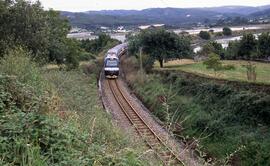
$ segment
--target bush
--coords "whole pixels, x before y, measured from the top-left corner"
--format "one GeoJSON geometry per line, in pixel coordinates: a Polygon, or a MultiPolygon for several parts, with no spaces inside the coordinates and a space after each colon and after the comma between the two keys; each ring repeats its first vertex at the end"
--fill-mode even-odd
{"type": "Polygon", "coordinates": [[[94,60],[96,58],[94,54],[87,52],[81,52],[81,53],[78,58],[79,61],[85,61],[94,60]]]}
{"type": "Polygon", "coordinates": [[[232,35],[232,30],[228,27],[224,27],[223,29],[223,33],[222,31],[223,35],[228,36],[232,35]]]}
{"type": "Polygon", "coordinates": [[[219,32],[215,33],[216,38],[217,37],[219,37],[223,36],[223,33],[222,32],[219,32]]]}
{"type": "Polygon", "coordinates": [[[202,39],[209,40],[211,37],[210,33],[206,31],[200,31],[199,35],[202,39]]]}
{"type": "Polygon", "coordinates": [[[145,54],[143,54],[142,57],[142,66],[145,71],[148,72],[153,68],[153,65],[155,61],[156,60],[149,55],[145,54]]]}
{"type": "Polygon", "coordinates": [[[46,86],[46,82],[41,76],[41,72],[39,68],[36,63],[34,63],[31,59],[31,54],[20,47],[19,47],[12,50],[9,50],[7,54],[1,59],[0,60],[0,73],[7,75],[14,76],[21,82],[22,82],[31,86],[36,90],[40,92],[44,90],[47,85],[46,86]]]}
{"type": "Polygon", "coordinates": [[[222,70],[222,64],[220,60],[220,58],[217,54],[213,53],[212,52],[209,56],[209,58],[205,61],[202,63],[207,66],[205,67],[208,69],[212,69],[216,72],[215,73],[220,70],[222,70]]]}

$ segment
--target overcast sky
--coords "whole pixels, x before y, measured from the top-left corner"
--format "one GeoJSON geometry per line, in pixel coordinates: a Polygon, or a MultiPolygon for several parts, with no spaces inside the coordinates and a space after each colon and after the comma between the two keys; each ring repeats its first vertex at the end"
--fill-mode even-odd
{"type": "MultiPolygon", "coordinates": [[[[46,9],[51,8],[56,10],[75,11],[101,10],[120,9],[141,9],[159,7],[177,7],[181,8],[192,7],[210,7],[215,6],[234,5],[257,6],[265,5],[270,4],[270,0],[40,0],[46,9]]],[[[31,0],[34,1],[36,0],[31,0]]]]}

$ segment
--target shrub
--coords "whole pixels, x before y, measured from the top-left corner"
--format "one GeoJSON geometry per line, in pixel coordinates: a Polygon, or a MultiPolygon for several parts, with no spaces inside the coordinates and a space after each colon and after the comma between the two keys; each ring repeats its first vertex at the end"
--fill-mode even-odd
{"type": "Polygon", "coordinates": [[[245,67],[247,71],[247,80],[252,81],[256,81],[257,74],[256,73],[256,65],[251,63],[252,62],[248,62],[248,64],[247,65],[243,65],[244,69],[245,67]]]}
{"type": "Polygon", "coordinates": [[[94,60],[95,59],[95,55],[91,53],[87,52],[81,52],[81,53],[78,58],[79,61],[85,61],[94,60]]]}
{"type": "Polygon", "coordinates": [[[218,32],[214,34],[216,35],[214,36],[218,37],[223,36],[223,33],[222,32],[218,32]]]}
{"type": "Polygon", "coordinates": [[[209,57],[205,62],[204,60],[203,64],[206,65],[207,69],[212,69],[215,71],[215,75],[217,71],[222,70],[222,64],[220,60],[220,58],[217,54],[213,53],[212,52],[209,56],[209,57]]]}
{"type": "Polygon", "coordinates": [[[228,36],[232,35],[232,30],[228,27],[224,27],[223,29],[223,33],[222,31],[223,35],[228,36]]]}
{"type": "MultiPolygon", "coordinates": [[[[151,56],[147,54],[143,54],[142,57],[142,66],[145,71],[148,72],[153,68],[153,65],[155,61],[155,59],[151,57],[151,56]]],[[[140,58],[139,59],[140,61],[140,58]]]]}
{"type": "Polygon", "coordinates": [[[211,37],[210,33],[206,31],[200,31],[199,35],[202,39],[209,40],[211,37]]]}
{"type": "Polygon", "coordinates": [[[26,51],[19,47],[12,50],[9,50],[7,54],[1,59],[0,60],[0,73],[8,75],[17,77],[19,81],[34,87],[34,89],[40,92],[42,92],[45,88],[47,86],[45,81],[44,80],[41,76],[41,72],[36,63],[33,62],[30,57],[30,53],[26,51]]]}

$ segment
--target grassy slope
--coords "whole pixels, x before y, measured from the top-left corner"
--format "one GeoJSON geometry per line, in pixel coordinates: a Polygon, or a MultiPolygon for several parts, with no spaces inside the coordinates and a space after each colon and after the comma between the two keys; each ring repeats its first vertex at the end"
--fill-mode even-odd
{"type": "Polygon", "coordinates": [[[27,53],[22,50],[16,50],[0,61],[0,134],[0,165],[12,164],[23,165],[110,165],[154,165],[148,154],[141,156],[145,151],[141,143],[131,140],[129,136],[123,133],[117,128],[112,125],[110,117],[104,112],[99,103],[95,75],[90,76],[83,74],[82,70],[66,72],[67,71],[46,70],[41,72],[39,67],[34,64],[27,56],[27,53]]]}
{"type": "Polygon", "coordinates": [[[65,104],[68,110],[72,112],[76,112],[78,116],[76,120],[78,124],[78,128],[86,132],[90,132],[89,139],[89,149],[93,148],[92,151],[95,157],[95,161],[105,165],[112,162],[123,164],[132,165],[140,165],[143,163],[147,164],[147,161],[142,162],[137,158],[139,153],[143,153],[143,145],[139,142],[132,142],[128,135],[125,136],[122,132],[112,125],[109,115],[102,109],[99,101],[96,81],[96,77],[93,75],[86,75],[81,71],[71,71],[69,72],[52,70],[44,73],[45,77],[52,83],[65,104]]]}
{"type": "MultiPolygon", "coordinates": [[[[144,81],[140,80],[141,76],[135,72],[128,69],[133,67],[130,62],[127,68],[127,79],[135,92],[143,101],[152,112],[163,121],[167,123],[171,121],[182,126],[181,128],[172,128],[176,135],[180,134],[189,139],[193,137],[197,138],[200,143],[199,149],[218,159],[217,165],[222,165],[227,162],[230,155],[234,156],[230,162],[237,165],[254,165],[252,164],[266,165],[270,163],[269,149],[270,145],[269,125],[267,121],[262,122],[263,117],[269,117],[269,95],[235,90],[225,85],[219,85],[214,83],[186,78],[179,75],[175,75],[176,81],[171,80],[172,77],[164,78],[159,75],[155,75],[151,74],[144,76],[144,81]],[[159,99],[161,95],[167,99],[164,105],[159,99]],[[169,110],[165,107],[168,106],[169,110]]],[[[189,60],[181,63],[190,63],[189,60]]]]}
{"type": "MultiPolygon", "coordinates": [[[[216,76],[213,70],[211,70],[207,69],[205,65],[204,66],[202,62],[195,63],[191,61],[186,60],[182,60],[182,63],[181,61],[169,62],[164,64],[164,69],[160,69],[157,64],[155,64],[155,68],[159,70],[180,70],[197,74],[201,74],[209,77],[213,77],[223,79],[233,80],[240,81],[247,81],[246,70],[242,65],[246,65],[248,63],[245,61],[222,61],[223,64],[233,64],[236,68],[236,70],[219,71],[217,75],[216,76]]],[[[270,64],[265,63],[253,62],[256,64],[257,80],[256,82],[270,84],[270,64]]]]}

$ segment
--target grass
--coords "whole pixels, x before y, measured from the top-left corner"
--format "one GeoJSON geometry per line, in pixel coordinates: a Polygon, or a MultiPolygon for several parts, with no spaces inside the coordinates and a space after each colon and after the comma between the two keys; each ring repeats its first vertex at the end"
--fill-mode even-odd
{"type": "MultiPolygon", "coordinates": [[[[197,149],[207,153],[207,156],[215,159],[215,165],[227,165],[228,163],[232,165],[269,165],[270,161],[270,155],[269,150],[270,146],[269,139],[270,141],[269,125],[270,99],[268,94],[257,92],[253,92],[246,90],[242,90],[225,85],[221,85],[212,81],[201,81],[201,78],[187,77],[183,75],[173,73],[168,76],[153,74],[148,74],[144,76],[144,80],[140,82],[140,76],[133,71],[125,70],[130,72],[126,73],[129,83],[135,92],[150,110],[155,115],[167,125],[169,121],[182,127],[178,128],[171,128],[176,136],[180,135],[181,140],[184,136],[187,141],[194,138],[200,143],[197,149]],[[158,99],[162,96],[166,99],[164,103],[158,99]]],[[[187,60],[180,62],[184,65],[198,65],[193,62],[187,60]]],[[[129,64],[126,68],[131,68],[136,65],[129,64]]]]}
{"type": "Polygon", "coordinates": [[[0,60],[0,161],[0,165],[18,165],[27,166],[38,165],[42,166],[51,165],[57,165],[61,166],[70,165],[82,166],[87,165],[130,165],[134,166],[147,165],[160,165],[159,161],[157,161],[140,140],[134,140],[129,133],[124,133],[117,127],[113,125],[111,117],[105,112],[100,104],[95,75],[84,74],[83,71],[96,70],[92,67],[87,70],[80,69],[72,71],[59,70],[53,68],[45,69],[38,66],[29,58],[29,54],[21,49],[16,49],[0,60]]]}
{"type": "MultiPolygon", "coordinates": [[[[247,64],[247,61],[240,60],[238,61],[227,60],[221,62],[225,65],[234,65],[236,69],[234,70],[227,70],[219,71],[215,76],[215,72],[212,70],[207,69],[205,65],[203,65],[203,62],[195,62],[192,60],[179,60],[177,61],[170,61],[164,64],[164,68],[162,69],[159,67],[157,63],[155,63],[155,69],[158,70],[176,70],[188,72],[205,76],[214,78],[230,80],[235,81],[248,81],[247,78],[246,70],[247,69],[242,66],[247,64]]],[[[267,63],[253,62],[256,66],[257,79],[256,82],[261,83],[270,84],[270,64],[267,63]]]]}
{"type": "Polygon", "coordinates": [[[95,157],[95,161],[104,165],[110,164],[106,160],[113,162],[125,164],[130,165],[140,165],[144,163],[149,166],[156,159],[149,160],[144,157],[139,158],[138,154],[144,153],[146,150],[143,143],[131,139],[131,135],[122,133],[120,129],[112,125],[111,117],[107,114],[105,112],[99,103],[100,103],[97,89],[96,78],[94,75],[89,76],[84,74],[81,70],[77,71],[59,71],[51,70],[44,73],[45,77],[53,84],[55,89],[57,89],[57,92],[66,104],[67,109],[71,112],[76,112],[76,116],[75,120],[77,124],[79,129],[89,134],[89,148],[93,148],[93,152],[95,157]]]}

